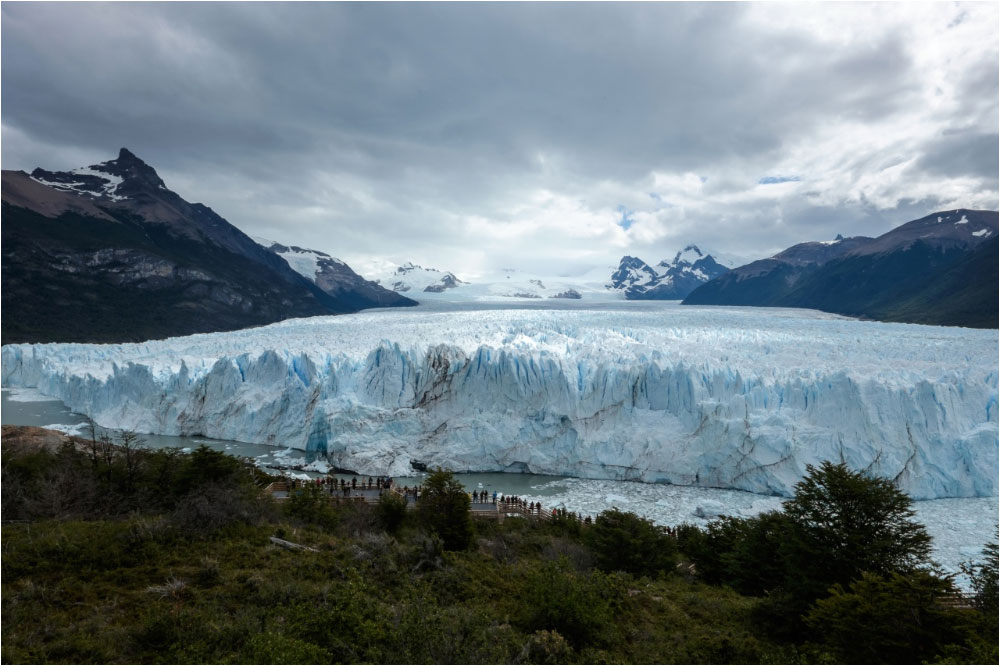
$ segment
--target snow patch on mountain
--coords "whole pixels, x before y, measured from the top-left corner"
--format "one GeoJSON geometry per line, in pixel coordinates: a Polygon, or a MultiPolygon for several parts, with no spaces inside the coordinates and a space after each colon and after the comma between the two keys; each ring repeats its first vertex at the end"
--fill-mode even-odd
{"type": "Polygon", "coordinates": [[[118,187],[125,181],[122,177],[100,169],[108,163],[101,164],[78,168],[67,173],[39,171],[29,177],[41,184],[64,192],[68,192],[93,198],[102,198],[114,201],[122,201],[128,198],[117,193],[118,187]]]}
{"type": "Polygon", "coordinates": [[[848,321],[809,311],[685,307],[634,303],[565,310],[388,311],[294,320],[252,329],[122,345],[9,345],[2,348],[2,386],[36,388],[105,425],[169,435],[198,435],[304,449],[327,457],[332,464],[369,473],[406,474],[411,458],[469,472],[520,469],[528,472],[727,488],[787,496],[810,464],[833,459],[890,479],[916,498],[995,496],[998,464],[997,331],[848,321]]]}
{"type": "Polygon", "coordinates": [[[713,254],[702,251],[696,244],[689,244],[676,254],[672,260],[662,260],[655,266],[651,266],[637,257],[627,256],[623,257],[618,268],[611,276],[606,288],[622,291],[629,300],[681,300],[699,286],[723,274],[738,262],[735,258],[726,257],[726,264],[719,263],[713,254]]]}
{"type": "Polygon", "coordinates": [[[283,258],[291,268],[301,275],[315,282],[318,274],[324,269],[325,265],[330,263],[345,266],[345,262],[321,251],[306,249],[295,246],[288,246],[260,237],[251,237],[255,242],[283,258]]]}
{"type": "Polygon", "coordinates": [[[375,277],[374,281],[394,291],[415,296],[415,292],[440,293],[467,283],[459,279],[451,272],[441,271],[434,268],[425,268],[411,262],[407,262],[375,277]]]}

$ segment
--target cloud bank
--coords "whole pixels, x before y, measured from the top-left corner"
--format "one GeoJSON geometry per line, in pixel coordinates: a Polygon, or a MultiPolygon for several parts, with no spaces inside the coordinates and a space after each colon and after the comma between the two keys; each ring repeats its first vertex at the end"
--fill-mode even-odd
{"type": "Polygon", "coordinates": [[[844,235],[875,235],[938,208],[998,208],[998,9],[995,3],[760,4],[746,3],[433,4],[357,3],[4,3],[2,7],[2,168],[71,168],[113,158],[124,145],[157,168],[167,185],[189,200],[204,202],[248,233],[326,251],[365,271],[385,262],[415,261],[471,277],[506,265],[563,275],[615,262],[626,252],[656,262],[690,241],[731,254],[757,259],[800,241],[844,235]]]}

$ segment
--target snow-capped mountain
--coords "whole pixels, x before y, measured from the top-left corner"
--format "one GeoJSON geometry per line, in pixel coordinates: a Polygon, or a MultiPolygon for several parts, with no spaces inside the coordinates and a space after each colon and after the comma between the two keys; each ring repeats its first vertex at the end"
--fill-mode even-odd
{"type": "Polygon", "coordinates": [[[425,268],[411,262],[407,262],[395,268],[390,274],[379,277],[376,282],[396,292],[415,292],[438,293],[467,284],[450,272],[446,272],[431,268],[425,268]]]}
{"type": "Polygon", "coordinates": [[[287,246],[261,237],[252,237],[258,244],[284,259],[294,271],[313,282],[326,293],[336,297],[367,301],[369,306],[414,306],[415,302],[374,282],[368,281],[359,275],[345,262],[321,251],[292,246],[287,246]]]}
{"type": "Polygon", "coordinates": [[[904,224],[876,238],[838,236],[835,240],[801,243],[768,258],[741,266],[688,294],[684,304],[779,306],[812,308],[835,313],[890,321],[997,328],[998,321],[998,212],[960,209],[935,213],[904,224]]]}
{"type": "Polygon", "coordinates": [[[731,266],[724,265],[711,254],[702,251],[697,245],[689,244],[675,255],[672,260],[662,260],[654,267],[636,257],[628,256],[623,257],[618,268],[612,275],[607,288],[622,291],[628,300],[681,300],[699,286],[725,273],[731,266]]]}
{"type": "Polygon", "coordinates": [[[621,300],[622,294],[605,288],[604,279],[608,269],[601,267],[584,274],[572,276],[552,276],[523,271],[515,268],[506,268],[480,274],[473,280],[461,280],[453,273],[420,266],[409,262],[400,266],[388,269],[377,275],[375,281],[417,300],[501,302],[523,300],[558,299],[581,300],[621,300]]]}
{"type": "Polygon", "coordinates": [[[288,318],[351,312],[379,304],[349,291],[334,297],[296,272],[284,260],[261,246],[205,205],[188,202],[167,188],[154,169],[123,147],[116,159],[65,172],[36,169],[31,173],[4,170],[2,174],[3,223],[2,228],[3,342],[85,341],[122,342],[257,326],[288,318]]]}

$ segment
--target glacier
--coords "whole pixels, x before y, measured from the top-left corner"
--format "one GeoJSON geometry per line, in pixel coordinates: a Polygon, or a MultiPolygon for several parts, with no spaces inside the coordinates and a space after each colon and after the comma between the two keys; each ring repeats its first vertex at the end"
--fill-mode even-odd
{"type": "Polygon", "coordinates": [[[2,347],[2,386],[38,389],[104,425],[155,434],[201,436],[300,449],[361,473],[405,476],[413,459],[462,471],[509,471],[733,489],[788,497],[810,464],[832,459],[892,480],[915,499],[996,496],[998,471],[997,331],[857,321],[812,311],[680,306],[673,303],[614,303],[556,309],[409,309],[291,320],[259,328],[129,344],[10,344],[2,347]]]}

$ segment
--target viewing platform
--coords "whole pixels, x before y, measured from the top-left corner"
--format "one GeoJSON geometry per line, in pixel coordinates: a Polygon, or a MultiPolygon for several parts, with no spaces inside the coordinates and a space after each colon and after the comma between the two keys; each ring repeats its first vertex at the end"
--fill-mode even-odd
{"type": "MultiPolygon", "coordinates": [[[[304,491],[310,487],[319,488],[331,503],[352,502],[363,502],[367,504],[378,504],[385,493],[391,493],[406,500],[408,510],[415,510],[421,493],[419,489],[401,488],[391,480],[380,488],[378,483],[339,484],[332,479],[301,481],[279,481],[270,483],[263,490],[278,502],[288,501],[294,493],[304,491]]],[[[590,520],[560,509],[544,509],[540,503],[529,502],[514,496],[500,495],[494,500],[483,501],[479,499],[473,500],[473,494],[466,492],[470,499],[470,514],[475,517],[495,519],[502,522],[506,517],[522,517],[548,521],[557,516],[571,518],[583,523],[590,520]]]]}

